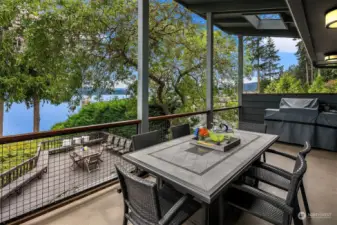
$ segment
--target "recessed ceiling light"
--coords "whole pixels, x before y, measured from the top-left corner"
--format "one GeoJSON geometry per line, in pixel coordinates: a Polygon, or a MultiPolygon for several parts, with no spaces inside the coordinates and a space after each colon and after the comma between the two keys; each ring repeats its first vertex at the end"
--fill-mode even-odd
{"type": "Polygon", "coordinates": [[[325,24],[326,28],[333,28],[331,29],[335,28],[336,30],[337,26],[337,8],[335,8],[330,10],[326,13],[325,18],[325,24]]]}
{"type": "Polygon", "coordinates": [[[337,53],[329,53],[331,54],[326,54],[325,57],[325,61],[330,62],[337,62],[337,53]]]}

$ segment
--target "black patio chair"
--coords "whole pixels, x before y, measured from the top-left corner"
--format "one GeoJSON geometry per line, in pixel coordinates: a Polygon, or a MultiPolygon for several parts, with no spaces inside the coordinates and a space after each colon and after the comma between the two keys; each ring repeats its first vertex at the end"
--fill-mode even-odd
{"type": "MultiPolygon", "coordinates": [[[[162,142],[161,135],[160,131],[156,130],[156,131],[149,132],[137,135],[132,136],[132,141],[131,148],[132,146],[132,151],[137,151],[154,145],[158,144],[162,142]]],[[[137,168],[136,168],[136,172],[137,176],[143,176],[147,174],[137,168]]],[[[161,185],[161,181],[162,180],[158,179],[157,180],[158,187],[162,186],[161,185]]],[[[121,193],[121,188],[118,188],[116,192],[121,193]]]]}
{"type": "Polygon", "coordinates": [[[201,207],[200,203],[196,202],[188,195],[183,195],[171,187],[164,185],[161,189],[157,190],[157,185],[149,180],[145,180],[132,174],[127,172],[127,170],[116,164],[116,169],[121,186],[124,199],[124,214],[123,225],[127,225],[130,222],[135,225],[137,224],[141,225],[145,224],[152,225],[179,225],[183,223],[201,207]]]}
{"type": "MultiPolygon", "coordinates": [[[[251,167],[249,171],[245,175],[263,182],[283,190],[288,191],[289,186],[293,173],[290,172],[283,169],[267,163],[260,163],[262,164],[257,164],[251,167]]],[[[310,214],[310,211],[308,202],[303,182],[300,182],[300,188],[302,197],[305,209],[307,214],[310,214]]],[[[297,157],[286,153],[277,151],[272,149],[266,151],[296,161],[297,157]]],[[[307,155],[311,150],[311,145],[307,142],[306,142],[303,149],[299,153],[305,159],[307,155]]]]}
{"type": "Polygon", "coordinates": [[[227,203],[232,206],[276,225],[290,225],[293,217],[294,225],[303,225],[303,221],[299,217],[300,210],[297,195],[302,180],[307,168],[307,164],[302,154],[298,154],[292,175],[288,187],[288,191],[286,199],[281,198],[272,194],[245,184],[234,184],[232,185],[227,198],[227,203]]]}
{"type": "MultiPolygon", "coordinates": [[[[246,122],[239,122],[239,129],[242,130],[261,133],[266,133],[267,126],[265,125],[267,124],[261,124],[246,122]]],[[[266,162],[266,155],[264,151],[263,156],[263,162],[266,162]]]]}
{"type": "Polygon", "coordinates": [[[189,135],[191,134],[190,129],[190,125],[188,124],[185,124],[181,125],[175,126],[171,128],[172,134],[172,138],[174,139],[189,135]]]}
{"type": "Polygon", "coordinates": [[[155,131],[149,132],[137,135],[132,136],[132,143],[133,151],[137,151],[151,146],[154,145],[158,144],[162,142],[161,134],[159,130],[157,130],[155,131]]]}

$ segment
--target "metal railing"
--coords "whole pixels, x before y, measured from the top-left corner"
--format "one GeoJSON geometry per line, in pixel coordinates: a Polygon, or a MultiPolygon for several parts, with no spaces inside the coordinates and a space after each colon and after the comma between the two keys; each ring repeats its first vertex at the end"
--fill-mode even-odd
{"type": "MultiPolygon", "coordinates": [[[[22,185],[22,183],[18,184],[19,190],[14,191],[11,195],[2,198],[4,191],[0,188],[0,223],[11,221],[24,218],[33,212],[37,215],[47,209],[66,202],[82,194],[115,181],[117,177],[115,172],[114,165],[118,162],[132,172],[134,166],[123,160],[122,155],[129,151],[116,151],[108,146],[112,144],[122,145],[126,148],[131,136],[138,133],[138,127],[141,122],[140,120],[125,121],[58,130],[2,137],[0,139],[0,154],[11,156],[2,161],[10,167],[9,171],[19,167],[24,162],[29,162],[41,152],[48,151],[48,163],[46,173],[40,174],[39,179],[30,179],[22,185]],[[100,154],[100,161],[96,170],[89,172],[86,167],[82,167],[74,161],[70,155],[79,154],[80,160],[84,160],[80,156],[92,152],[100,154]],[[117,139],[118,136],[118,143],[114,143],[117,139]],[[32,155],[28,160],[26,158],[32,155]]],[[[206,120],[206,116],[210,111],[201,111],[197,112],[185,113],[153,117],[149,118],[150,126],[150,130],[161,130],[163,141],[170,139],[170,127],[176,125],[184,123],[189,123],[192,127],[202,120],[206,120]]],[[[238,106],[229,108],[215,109],[214,114],[219,114],[223,117],[234,119],[239,118],[232,115],[237,115],[238,106]]],[[[10,187],[15,189],[17,180],[11,180],[10,187]]],[[[30,171],[26,171],[25,176],[29,178],[30,171]]]]}

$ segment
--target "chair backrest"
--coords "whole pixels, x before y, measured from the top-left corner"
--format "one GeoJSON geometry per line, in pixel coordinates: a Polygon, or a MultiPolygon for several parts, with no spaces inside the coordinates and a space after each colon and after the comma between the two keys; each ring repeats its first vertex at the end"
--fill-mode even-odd
{"type": "Polygon", "coordinates": [[[308,153],[309,154],[312,148],[311,147],[310,143],[307,141],[306,140],[303,150],[302,150],[298,153],[301,154],[305,159],[308,153]]]}
{"type": "Polygon", "coordinates": [[[266,128],[268,127],[264,124],[261,124],[245,122],[239,122],[239,129],[242,130],[261,133],[266,133],[266,128]]]}
{"type": "Polygon", "coordinates": [[[102,155],[104,149],[103,144],[103,142],[101,142],[98,149],[98,154],[101,155],[102,155]]]}
{"type": "Polygon", "coordinates": [[[291,206],[293,206],[294,201],[296,197],[301,183],[304,175],[307,169],[307,164],[302,154],[298,154],[297,157],[295,165],[293,170],[293,174],[291,179],[290,184],[288,191],[288,193],[286,199],[286,203],[291,206]]]}
{"type": "Polygon", "coordinates": [[[114,136],[113,143],[114,145],[118,145],[120,140],[120,137],[116,136],[114,136]]]}
{"type": "Polygon", "coordinates": [[[125,149],[130,150],[131,150],[132,146],[132,141],[131,140],[127,140],[125,145],[125,149]]]}
{"type": "Polygon", "coordinates": [[[89,164],[93,164],[99,162],[100,156],[99,154],[94,154],[96,155],[93,155],[87,158],[88,165],[89,164]]]}
{"type": "Polygon", "coordinates": [[[161,134],[160,131],[157,130],[157,131],[148,132],[146,133],[132,136],[132,142],[133,150],[135,151],[152,146],[158,144],[162,142],[161,138],[161,134]]]}
{"type": "Polygon", "coordinates": [[[129,209],[140,219],[144,221],[144,224],[157,224],[161,217],[159,201],[157,189],[156,184],[152,182],[138,177],[130,173],[120,165],[115,165],[117,173],[120,183],[124,199],[125,207],[125,213],[128,214],[129,209]]]}
{"type": "Polygon", "coordinates": [[[179,125],[171,128],[172,134],[172,138],[174,139],[189,135],[191,134],[190,131],[190,125],[188,124],[182,124],[184,125],[179,125]]]}
{"type": "Polygon", "coordinates": [[[127,139],[125,138],[120,138],[120,140],[118,144],[119,147],[125,147],[125,146],[127,139]]]}

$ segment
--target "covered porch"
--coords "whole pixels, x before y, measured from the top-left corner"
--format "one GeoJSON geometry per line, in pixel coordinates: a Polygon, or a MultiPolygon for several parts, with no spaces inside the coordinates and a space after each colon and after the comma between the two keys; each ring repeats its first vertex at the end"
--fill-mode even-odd
{"type": "MultiPolygon", "coordinates": [[[[300,2],[293,0],[275,0],[271,1],[261,0],[214,1],[210,2],[205,0],[176,0],[181,4],[195,13],[206,19],[207,29],[207,59],[206,110],[179,114],[155,117],[149,117],[149,0],[138,0],[138,83],[137,120],[97,125],[21,135],[0,138],[1,146],[23,142],[38,144],[42,138],[55,139],[61,137],[70,139],[84,135],[90,132],[106,131],[111,137],[116,129],[129,128],[134,135],[160,129],[162,136],[162,142],[170,139],[169,128],[173,125],[187,123],[196,118],[205,120],[210,128],[215,115],[223,116],[230,114],[233,123],[244,122],[252,122],[263,125],[265,105],[271,104],[265,96],[258,96],[261,104],[257,106],[257,100],[251,100],[254,96],[244,96],[243,91],[244,63],[244,36],[266,36],[302,38],[305,44],[313,66],[326,67],[336,67],[335,61],[324,61],[324,54],[337,51],[336,45],[330,44],[322,44],[321,38],[325,39],[324,43],[336,43],[336,30],[324,30],[316,28],[325,26],[324,21],[325,11],[333,7],[335,3],[327,0],[321,1],[319,7],[310,0],[304,0],[300,2]],[[224,31],[237,36],[238,52],[238,107],[215,109],[213,99],[214,80],[213,63],[214,40],[213,33],[215,26],[224,31]],[[277,18],[267,19],[260,18],[259,15],[277,15],[277,18]],[[317,22],[312,20],[318,18],[317,22]]],[[[78,176],[73,172],[69,172],[68,168],[71,162],[66,154],[56,155],[47,176],[42,177],[41,185],[28,184],[21,196],[11,195],[10,199],[0,205],[2,210],[0,223],[17,224],[117,224],[122,224],[123,216],[123,196],[117,193],[118,182],[114,164],[123,160],[124,148],[122,151],[108,152],[103,153],[104,161],[100,170],[88,175],[80,171],[78,176]],[[16,210],[21,205],[26,205],[25,210],[16,210]],[[37,199],[42,200],[40,204],[31,204],[37,199]],[[74,184],[73,179],[81,181],[74,184]],[[63,177],[66,170],[69,174],[63,177]],[[14,203],[9,206],[8,202],[14,203]]],[[[304,221],[305,224],[337,224],[337,205],[335,200],[337,196],[337,156],[335,152],[315,149],[307,156],[308,168],[304,181],[313,217],[304,221]]],[[[291,171],[294,165],[291,161],[267,153],[267,162],[285,169],[291,171]]],[[[265,222],[254,217],[245,215],[239,218],[226,218],[237,224],[265,224],[265,222]]],[[[295,155],[300,151],[302,147],[281,143],[276,143],[272,147],[277,150],[295,155]]],[[[284,192],[263,184],[259,184],[261,188],[281,197],[285,196],[284,192]]],[[[197,212],[186,224],[201,224],[200,216],[201,212],[197,212]]],[[[278,102],[272,102],[273,106],[277,106],[278,102]]],[[[130,135],[123,138],[130,139],[130,135]]],[[[302,98],[308,97],[303,94],[302,98]]],[[[134,168],[128,164],[129,168],[134,168]]]]}

